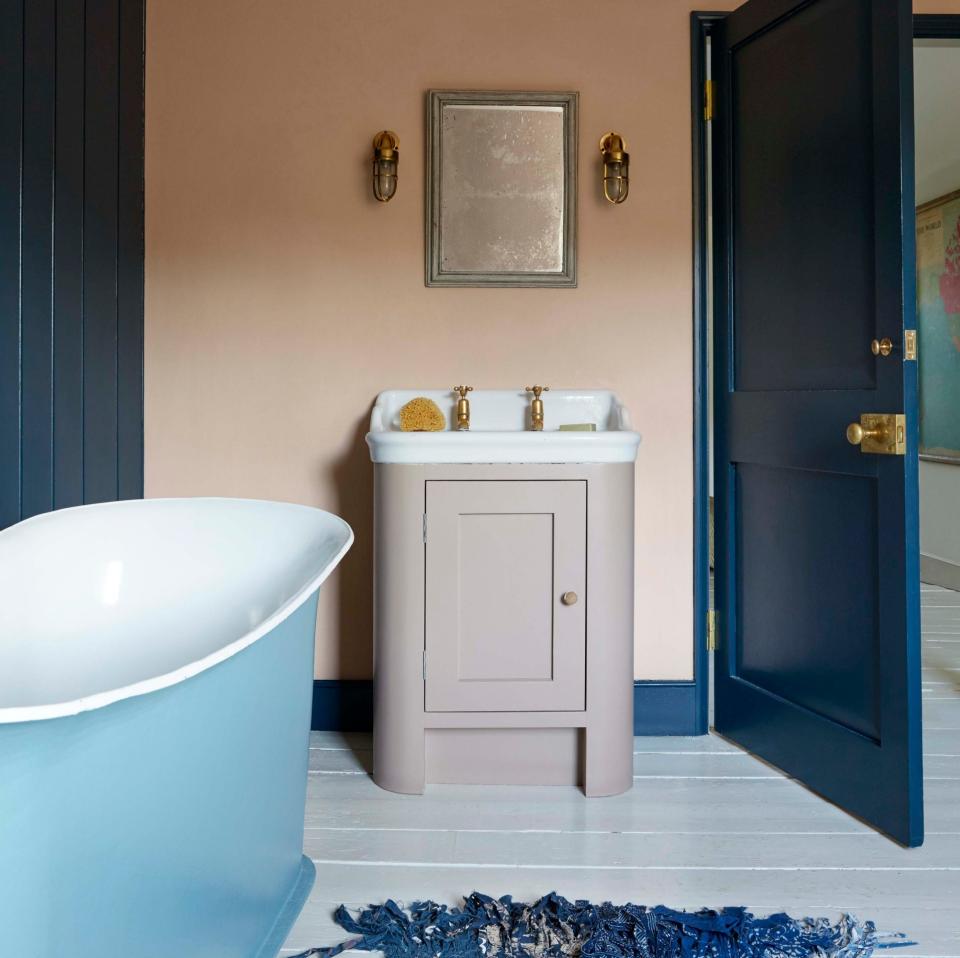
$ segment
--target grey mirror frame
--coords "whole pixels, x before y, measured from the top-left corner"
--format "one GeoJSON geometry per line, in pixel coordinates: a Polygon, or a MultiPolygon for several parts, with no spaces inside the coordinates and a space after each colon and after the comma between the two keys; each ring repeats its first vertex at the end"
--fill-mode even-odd
{"type": "Polygon", "coordinates": [[[428,120],[426,186],[425,284],[429,287],[445,286],[478,287],[576,287],[578,122],[579,93],[575,92],[469,91],[429,90],[427,100],[428,120]],[[440,123],[443,106],[476,103],[560,106],[564,109],[564,139],[563,270],[559,272],[462,272],[444,271],[441,267],[441,175],[440,123]]]}

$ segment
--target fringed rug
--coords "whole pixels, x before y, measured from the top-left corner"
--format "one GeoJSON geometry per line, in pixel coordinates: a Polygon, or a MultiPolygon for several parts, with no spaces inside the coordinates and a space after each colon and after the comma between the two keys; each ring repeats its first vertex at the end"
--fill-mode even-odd
{"type": "Polygon", "coordinates": [[[430,902],[416,902],[405,909],[393,901],[367,908],[353,917],[342,904],[334,917],[347,932],[357,936],[333,947],[309,949],[292,958],[331,957],[350,949],[385,952],[386,958],[621,958],[856,958],[868,958],[876,949],[912,945],[901,935],[879,934],[873,923],[844,915],[835,924],[824,918],[795,919],[783,913],[759,919],[740,907],[690,912],[629,904],[570,902],[553,892],[533,904],[515,902],[508,896],[496,899],[475,892],[458,908],[430,902]]]}

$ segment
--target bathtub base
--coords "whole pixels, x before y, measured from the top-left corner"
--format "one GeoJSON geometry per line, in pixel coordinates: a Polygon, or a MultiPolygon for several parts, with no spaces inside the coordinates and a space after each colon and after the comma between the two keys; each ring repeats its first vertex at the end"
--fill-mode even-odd
{"type": "Polygon", "coordinates": [[[304,855],[301,859],[299,873],[289,896],[277,917],[273,927],[254,958],[274,958],[278,955],[310,894],[316,877],[316,869],[311,859],[304,855]]]}

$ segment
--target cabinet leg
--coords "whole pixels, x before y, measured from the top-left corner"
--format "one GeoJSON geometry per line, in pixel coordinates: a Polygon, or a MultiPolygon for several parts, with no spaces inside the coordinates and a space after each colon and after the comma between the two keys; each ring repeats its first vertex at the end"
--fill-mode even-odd
{"type": "Polygon", "coordinates": [[[599,797],[616,795],[627,791],[633,786],[633,736],[623,734],[618,730],[604,728],[596,729],[587,728],[584,732],[584,792],[587,797],[599,797]]]}

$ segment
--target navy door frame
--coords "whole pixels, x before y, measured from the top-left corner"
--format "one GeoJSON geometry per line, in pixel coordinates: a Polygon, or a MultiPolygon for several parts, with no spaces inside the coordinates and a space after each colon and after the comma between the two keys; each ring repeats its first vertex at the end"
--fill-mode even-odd
{"type": "Polygon", "coordinates": [[[709,263],[707,157],[706,122],[705,118],[706,42],[716,24],[727,16],[727,12],[695,12],[691,12],[691,102],[693,245],[693,332],[694,424],[693,429],[694,507],[694,674],[696,710],[696,734],[707,734],[709,730],[710,663],[708,645],[708,619],[710,584],[709,551],[710,448],[708,343],[710,338],[707,324],[709,263]]]}
{"type": "MultiPolygon", "coordinates": [[[[693,432],[694,498],[694,676],[696,702],[696,734],[706,734],[709,730],[710,665],[707,644],[707,618],[709,607],[709,504],[710,444],[708,406],[708,256],[707,151],[706,122],[704,117],[706,68],[705,44],[715,26],[729,11],[695,12],[691,12],[691,82],[693,238],[693,323],[694,425],[693,432]]],[[[915,39],[960,39],[960,14],[919,14],[913,16],[913,35],[915,39]]]]}

